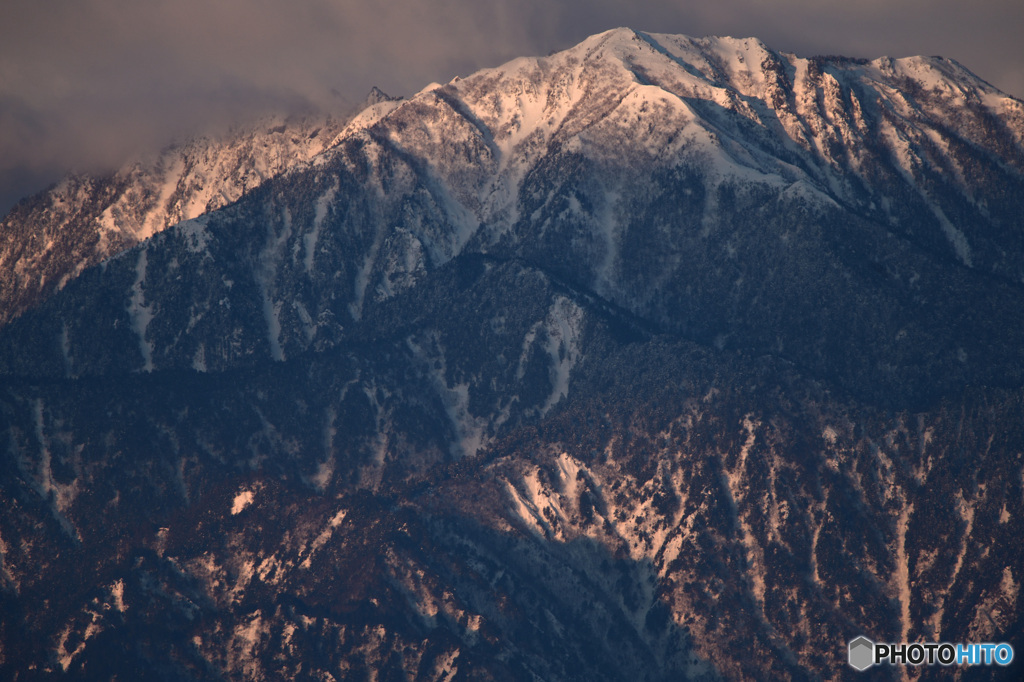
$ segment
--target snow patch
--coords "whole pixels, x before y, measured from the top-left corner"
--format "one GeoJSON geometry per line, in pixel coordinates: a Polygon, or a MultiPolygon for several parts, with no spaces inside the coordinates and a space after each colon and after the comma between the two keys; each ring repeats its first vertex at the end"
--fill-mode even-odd
{"type": "Polygon", "coordinates": [[[918,155],[914,152],[908,139],[891,125],[883,125],[882,133],[887,142],[898,169],[908,185],[916,190],[935,217],[946,238],[953,248],[959,260],[967,267],[973,267],[972,251],[966,237],[960,229],[955,226],[915,178],[914,173],[915,168],[923,163],[918,155]]]}
{"type": "MultiPolygon", "coordinates": [[[[763,550],[756,540],[750,520],[750,513],[746,513],[741,510],[741,503],[746,500],[747,494],[743,487],[743,481],[746,474],[746,462],[756,441],[756,432],[760,425],[760,421],[754,421],[748,414],[743,421],[743,427],[747,433],[747,437],[738,454],[736,464],[731,470],[723,466],[722,473],[729,492],[731,506],[736,518],[736,524],[740,532],[740,540],[745,549],[746,561],[752,591],[759,608],[764,609],[764,598],[766,590],[766,571],[763,550]]],[[[754,508],[761,508],[760,501],[754,508]]]]}
{"type": "Polygon", "coordinates": [[[267,232],[265,245],[261,252],[259,264],[254,270],[257,285],[261,293],[263,303],[262,307],[267,329],[267,339],[272,360],[279,362],[285,360],[280,338],[281,332],[280,314],[283,302],[273,300],[277,268],[286,245],[292,233],[292,221],[290,211],[285,207],[282,212],[280,233],[275,233],[273,221],[267,221],[267,232]]]}
{"type": "Polygon", "coordinates": [[[896,570],[893,577],[900,606],[901,637],[898,641],[907,643],[910,629],[912,625],[910,612],[911,598],[911,592],[909,576],[909,561],[906,549],[906,535],[910,518],[914,509],[914,504],[909,504],[903,508],[897,521],[896,532],[896,570]]]}
{"type": "Polygon", "coordinates": [[[73,372],[71,354],[71,347],[69,333],[69,328],[66,322],[63,323],[60,338],[60,344],[65,370],[65,376],[70,378],[73,372]]]}
{"type": "Polygon", "coordinates": [[[122,613],[126,611],[127,607],[124,601],[124,590],[125,584],[123,579],[120,579],[111,586],[111,595],[113,599],[115,608],[122,613]]]}
{"type": "Polygon", "coordinates": [[[206,362],[205,345],[204,343],[200,343],[193,357],[192,367],[195,371],[204,373],[208,371],[206,362]]]}
{"type": "Polygon", "coordinates": [[[339,188],[339,181],[335,179],[334,184],[321,196],[317,200],[312,229],[303,236],[305,251],[303,261],[306,273],[309,274],[313,272],[313,268],[316,245],[324,222],[328,214],[329,209],[339,188]]]}
{"type": "Polygon", "coordinates": [[[312,343],[316,335],[318,327],[305,307],[298,299],[292,301],[293,308],[302,324],[302,329],[308,343],[312,343]]]}
{"type": "Polygon", "coordinates": [[[327,524],[313,541],[310,547],[307,555],[300,565],[303,569],[309,569],[311,566],[311,561],[314,554],[329,541],[333,534],[334,530],[340,526],[347,514],[347,509],[339,509],[332,517],[327,524]]]}
{"type": "Polygon", "coordinates": [[[153,343],[146,340],[146,332],[154,316],[153,310],[146,304],[144,290],[148,264],[148,251],[144,247],[140,252],[136,264],[136,278],[131,288],[131,295],[129,300],[128,311],[131,321],[132,327],[138,338],[139,348],[143,358],[142,372],[152,372],[154,368],[152,359],[153,351],[153,343]]]}
{"type": "Polygon", "coordinates": [[[929,201],[930,208],[938,221],[943,232],[947,239],[953,247],[958,258],[966,267],[973,267],[973,260],[972,251],[966,237],[947,217],[938,205],[931,201],[929,201]]]}
{"type": "Polygon", "coordinates": [[[334,460],[329,458],[319,463],[318,464],[316,473],[311,478],[311,480],[320,492],[325,490],[333,476],[334,472],[334,460]]]}
{"type": "MultiPolygon", "coordinates": [[[[337,435],[337,429],[335,425],[337,414],[333,407],[328,407],[325,412],[325,420],[322,434],[324,451],[326,455],[324,460],[318,463],[316,473],[311,476],[311,480],[319,491],[324,491],[333,477],[335,465],[334,458],[334,440],[337,435]]],[[[352,380],[346,383],[342,390],[339,402],[343,402],[348,389],[356,380],[352,380]]]]}
{"type": "Polygon", "coordinates": [[[248,623],[241,623],[234,628],[233,633],[231,652],[232,661],[236,670],[240,669],[246,679],[256,679],[263,676],[257,676],[260,664],[256,656],[256,651],[265,629],[263,623],[261,610],[257,610],[252,616],[248,623]]]}
{"type": "Polygon", "coordinates": [[[613,276],[616,263],[619,253],[619,244],[621,229],[616,210],[619,200],[618,192],[607,192],[604,203],[599,219],[596,224],[605,246],[604,257],[601,264],[597,269],[596,277],[600,292],[605,294],[612,289],[615,280],[613,276]]]}
{"type": "MultiPolygon", "coordinates": [[[[968,502],[960,490],[957,495],[957,511],[965,523],[964,533],[960,541],[960,545],[950,578],[942,600],[939,604],[930,621],[933,636],[938,639],[941,634],[941,624],[946,604],[946,597],[951,594],[965,560],[969,548],[973,543],[973,527],[975,511],[974,505],[968,502]]],[[[922,439],[922,452],[924,447],[924,439],[922,439]]]]}
{"type": "Polygon", "coordinates": [[[506,480],[505,483],[512,502],[514,512],[531,531],[541,536],[545,536],[550,529],[545,519],[541,516],[540,512],[533,501],[528,499],[523,495],[519,491],[511,482],[506,480]]]}
{"type": "Polygon", "coordinates": [[[353,320],[360,321],[370,277],[374,265],[384,240],[384,226],[378,226],[373,242],[362,263],[356,273],[354,284],[354,298],[348,307],[353,320]]]}
{"type": "Polygon", "coordinates": [[[79,482],[77,477],[71,484],[62,484],[55,480],[52,473],[50,443],[45,431],[44,408],[43,400],[39,398],[35,400],[33,412],[36,438],[40,449],[39,473],[36,477],[36,488],[41,497],[47,502],[55,519],[69,537],[81,541],[80,535],[65,514],[69,509],[77,496],[79,482]]]}
{"type": "Polygon", "coordinates": [[[280,318],[280,312],[282,308],[282,302],[273,300],[267,292],[264,297],[263,308],[264,315],[267,325],[267,336],[270,347],[270,352],[272,359],[279,362],[284,360],[284,355],[280,340],[281,329],[280,318]]]}
{"type": "Polygon", "coordinates": [[[524,338],[517,367],[516,376],[517,381],[521,381],[524,377],[529,357],[529,352],[532,347],[541,323],[538,322],[528,331],[524,338]]]}
{"type": "Polygon", "coordinates": [[[254,492],[250,490],[240,491],[234,498],[231,509],[231,515],[237,515],[254,501],[254,492]]]}
{"type": "Polygon", "coordinates": [[[66,647],[68,638],[71,632],[73,625],[70,623],[65,627],[61,634],[56,651],[59,662],[63,671],[66,672],[75,658],[85,650],[88,640],[93,636],[102,630],[99,614],[89,611],[91,618],[84,631],[81,640],[73,651],[67,651],[66,647]]]}
{"type": "Polygon", "coordinates": [[[559,297],[552,307],[546,320],[547,339],[545,343],[545,349],[551,360],[550,375],[552,390],[540,412],[542,417],[563,398],[568,395],[570,375],[581,356],[580,339],[583,315],[582,309],[572,301],[564,297],[559,297]]]}

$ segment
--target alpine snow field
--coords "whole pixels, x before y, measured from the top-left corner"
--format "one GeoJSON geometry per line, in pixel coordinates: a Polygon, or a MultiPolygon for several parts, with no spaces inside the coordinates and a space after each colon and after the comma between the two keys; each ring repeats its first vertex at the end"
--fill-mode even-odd
{"type": "Polygon", "coordinates": [[[75,176],[12,209],[0,232],[0,678],[135,680],[763,680],[868,679],[847,664],[847,642],[1009,642],[1020,654],[1012,666],[882,666],[867,673],[885,679],[1020,679],[1024,671],[1024,314],[1024,106],[946,58],[797,58],[752,39],[692,38],[616,29],[546,58],[521,59],[396,100],[376,91],[355,117],[284,120],[180,145],[105,178],[75,176]]]}

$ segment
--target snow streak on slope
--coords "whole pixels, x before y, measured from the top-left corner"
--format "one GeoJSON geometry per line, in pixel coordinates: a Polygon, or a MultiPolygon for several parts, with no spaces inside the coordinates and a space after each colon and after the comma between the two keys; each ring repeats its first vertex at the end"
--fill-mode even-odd
{"type": "Polygon", "coordinates": [[[552,391],[539,411],[542,417],[560,401],[568,395],[571,372],[581,357],[580,339],[583,311],[578,305],[563,297],[559,297],[555,302],[546,321],[546,341],[544,347],[551,361],[550,376],[552,391]]]}
{"type": "Polygon", "coordinates": [[[153,372],[153,344],[147,338],[147,329],[154,316],[153,308],[146,303],[145,289],[148,260],[148,253],[147,249],[140,249],[135,267],[136,277],[131,289],[131,296],[128,308],[133,330],[138,338],[139,349],[143,360],[143,372],[153,372]]]}

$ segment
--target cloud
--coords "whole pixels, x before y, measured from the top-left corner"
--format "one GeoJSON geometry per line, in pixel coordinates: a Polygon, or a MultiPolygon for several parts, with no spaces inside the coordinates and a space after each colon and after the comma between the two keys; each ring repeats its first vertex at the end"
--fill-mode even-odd
{"type": "Polygon", "coordinates": [[[655,32],[757,36],[776,48],[807,55],[824,53],[866,57],[941,54],[952,57],[1011,94],[1024,96],[1024,60],[1018,42],[1024,27],[1024,4],[1016,0],[766,0],[717,0],[713,2],[590,0],[165,0],[6,0],[0,35],[0,212],[17,196],[72,167],[110,167],[143,149],[158,147],[175,136],[221,127],[226,123],[303,106],[340,109],[357,101],[374,85],[398,95],[414,92],[431,81],[443,81],[520,55],[541,54],[572,45],[591,33],[622,25],[655,32]]]}

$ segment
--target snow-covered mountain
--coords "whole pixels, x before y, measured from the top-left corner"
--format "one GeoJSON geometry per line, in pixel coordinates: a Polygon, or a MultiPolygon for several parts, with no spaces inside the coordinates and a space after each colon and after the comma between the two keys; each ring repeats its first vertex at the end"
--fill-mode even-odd
{"type": "Polygon", "coordinates": [[[18,204],[0,225],[0,325],[57,291],[87,268],[129,248],[176,223],[203,215],[233,202],[260,183],[307,162],[328,147],[343,128],[345,119],[304,117],[263,119],[258,125],[233,129],[223,136],[194,138],[128,165],[110,176],[70,175],[50,190],[18,204]]]}
{"type": "Polygon", "coordinates": [[[382,677],[527,679],[844,678],[846,642],[863,633],[879,641],[1011,641],[1022,646],[1019,537],[1024,521],[1021,414],[1024,372],[1024,106],[947,59],[797,58],[752,39],[668,37],[617,28],[547,58],[521,59],[395,100],[379,97],[345,124],[302,124],[171,151],[111,189],[81,184],[74,210],[52,217],[67,184],[19,208],[0,227],[10,320],[0,331],[2,486],[0,557],[0,671],[183,678],[382,677]]]}

